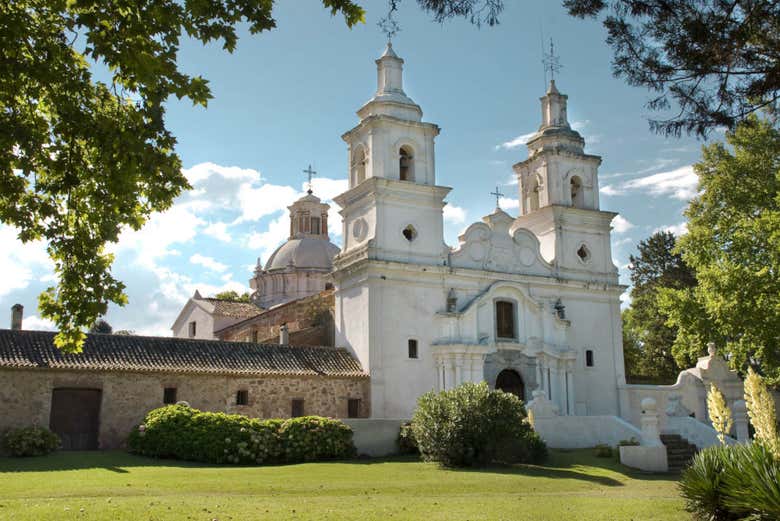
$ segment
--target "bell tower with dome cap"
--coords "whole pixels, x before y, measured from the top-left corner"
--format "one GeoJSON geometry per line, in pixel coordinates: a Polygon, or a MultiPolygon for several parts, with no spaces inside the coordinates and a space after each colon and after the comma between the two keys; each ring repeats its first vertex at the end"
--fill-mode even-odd
{"type": "Polygon", "coordinates": [[[567,96],[559,92],[553,79],[541,100],[542,124],[528,142],[528,158],[512,166],[518,178],[520,213],[512,229],[524,228],[532,231],[539,238],[542,256],[554,266],[558,273],[569,278],[617,282],[618,272],[612,261],[610,240],[611,220],[618,214],[599,210],[598,168],[602,157],[585,153],[585,141],[579,133],[571,128],[567,115],[567,96]]]}
{"type": "Polygon", "coordinates": [[[258,307],[267,308],[318,293],[326,288],[330,281],[329,273],[332,269],[334,257],[340,249],[329,241],[328,226],[328,215],[329,205],[321,202],[311,191],[288,207],[290,215],[290,232],[288,240],[275,250],[263,267],[259,259],[253,278],[249,282],[253,292],[251,299],[258,307]]]}

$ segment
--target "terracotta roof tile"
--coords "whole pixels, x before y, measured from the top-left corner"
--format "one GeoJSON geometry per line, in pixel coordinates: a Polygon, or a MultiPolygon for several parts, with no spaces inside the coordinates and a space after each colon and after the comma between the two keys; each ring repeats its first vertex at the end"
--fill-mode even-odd
{"type": "Polygon", "coordinates": [[[215,306],[214,314],[224,316],[235,318],[248,318],[256,316],[264,311],[262,308],[252,303],[214,298],[205,298],[201,300],[209,302],[215,306]]]}
{"type": "Polygon", "coordinates": [[[350,377],[367,377],[356,359],[344,348],[296,346],[184,339],[179,338],[92,334],[87,335],[83,352],[79,354],[64,354],[53,345],[54,332],[0,329],[0,367],[13,368],[41,368],[91,370],[120,370],[150,372],[197,373],[210,374],[317,376],[350,377]]]}

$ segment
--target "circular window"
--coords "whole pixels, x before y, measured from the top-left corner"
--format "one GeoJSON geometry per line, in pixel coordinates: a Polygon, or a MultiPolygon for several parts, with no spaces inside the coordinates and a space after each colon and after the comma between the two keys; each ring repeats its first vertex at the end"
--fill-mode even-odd
{"type": "Polygon", "coordinates": [[[406,240],[410,242],[412,242],[417,236],[417,232],[415,228],[411,225],[408,225],[407,227],[403,229],[402,233],[406,240]]]}
{"type": "Polygon", "coordinates": [[[585,263],[589,263],[591,259],[591,254],[589,250],[586,245],[582,244],[577,251],[577,255],[581,262],[585,263]]]}

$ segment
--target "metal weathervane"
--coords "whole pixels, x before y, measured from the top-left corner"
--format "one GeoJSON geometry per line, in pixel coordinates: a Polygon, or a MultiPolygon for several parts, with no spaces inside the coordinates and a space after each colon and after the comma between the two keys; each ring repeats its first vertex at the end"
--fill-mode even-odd
{"type": "Polygon", "coordinates": [[[311,164],[309,164],[308,168],[304,170],[303,169],[303,173],[306,173],[308,177],[308,189],[307,193],[311,194],[313,193],[312,188],[312,177],[318,174],[317,173],[317,172],[313,170],[311,164]]]}
{"type": "Polygon", "coordinates": [[[377,25],[386,36],[388,41],[388,44],[392,43],[393,37],[401,30],[400,26],[397,21],[393,17],[393,13],[395,10],[392,5],[386,17],[380,20],[377,25]]]}
{"type": "Polygon", "coordinates": [[[547,81],[547,73],[549,72],[551,81],[555,79],[555,74],[559,72],[563,67],[560,62],[559,56],[555,54],[554,44],[552,38],[550,38],[549,53],[543,53],[542,63],[544,64],[545,74],[545,84],[547,81]]]}

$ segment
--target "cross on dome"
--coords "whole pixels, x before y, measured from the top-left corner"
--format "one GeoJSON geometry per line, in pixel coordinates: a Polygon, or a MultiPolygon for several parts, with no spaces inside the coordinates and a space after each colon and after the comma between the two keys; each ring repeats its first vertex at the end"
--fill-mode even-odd
{"type": "Polygon", "coordinates": [[[312,194],[313,193],[312,186],[312,177],[318,174],[317,173],[317,172],[312,169],[312,165],[310,164],[309,164],[307,169],[303,170],[303,172],[307,174],[308,178],[308,188],[307,192],[308,194],[312,194]]]}
{"type": "Polygon", "coordinates": [[[546,77],[548,72],[550,73],[550,79],[553,83],[555,79],[555,74],[561,70],[563,66],[561,65],[559,57],[555,54],[554,43],[551,37],[550,42],[549,53],[543,53],[543,57],[542,62],[545,69],[545,84],[547,79],[546,77]]]}

